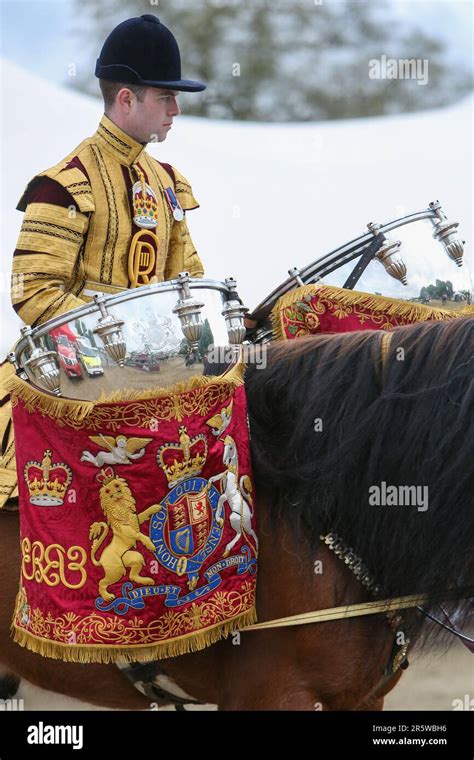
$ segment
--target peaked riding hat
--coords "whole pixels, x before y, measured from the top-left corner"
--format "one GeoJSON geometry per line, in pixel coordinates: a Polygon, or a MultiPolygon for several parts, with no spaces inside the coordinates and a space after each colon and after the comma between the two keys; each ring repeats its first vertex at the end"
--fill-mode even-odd
{"type": "Polygon", "coordinates": [[[195,92],[206,89],[206,84],[196,81],[181,79],[181,62],[178,44],[172,32],[151,13],[125,20],[115,27],[104,42],[100,55],[96,62],[95,75],[100,79],[134,85],[155,87],[180,91],[195,92]]]}

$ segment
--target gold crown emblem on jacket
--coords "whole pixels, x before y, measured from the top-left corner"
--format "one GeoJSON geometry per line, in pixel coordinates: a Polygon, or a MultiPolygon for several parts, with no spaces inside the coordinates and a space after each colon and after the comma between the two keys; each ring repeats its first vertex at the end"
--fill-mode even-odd
{"type": "Polygon", "coordinates": [[[186,478],[199,475],[206,461],[208,449],[208,447],[205,435],[199,434],[192,438],[188,434],[185,426],[179,427],[179,443],[167,443],[162,445],[157,453],[157,459],[159,464],[166,475],[170,488],[186,478]]]}
{"type": "Polygon", "coordinates": [[[52,458],[52,449],[46,449],[41,462],[35,461],[30,461],[25,465],[24,472],[24,477],[28,487],[30,503],[40,506],[58,506],[62,505],[69,485],[72,479],[72,471],[65,463],[53,463],[52,458]]]}
{"type": "Polygon", "coordinates": [[[158,205],[155,193],[150,186],[143,181],[138,181],[133,186],[132,190],[134,217],[135,223],[140,227],[149,228],[153,228],[157,226],[158,218],[158,205]]]}

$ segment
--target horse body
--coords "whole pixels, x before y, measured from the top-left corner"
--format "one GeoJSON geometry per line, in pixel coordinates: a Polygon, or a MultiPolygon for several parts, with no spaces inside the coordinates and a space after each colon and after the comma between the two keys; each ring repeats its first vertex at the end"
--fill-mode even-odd
{"type": "MultiPolygon", "coordinates": [[[[422,593],[428,594],[427,611],[436,610],[435,593],[474,583],[474,528],[470,500],[473,490],[474,318],[421,324],[395,329],[384,367],[380,352],[381,335],[376,332],[325,335],[269,346],[267,368],[248,365],[246,379],[253,462],[258,506],[259,572],[257,587],[257,615],[263,621],[303,612],[367,601],[373,597],[319,537],[333,530],[360,556],[377,582],[376,598],[422,593]],[[369,503],[369,488],[382,481],[404,487],[418,484],[429,487],[429,508],[369,503]],[[402,347],[404,360],[396,359],[402,347]]],[[[241,632],[200,651],[161,661],[164,670],[188,695],[226,710],[245,709],[341,710],[382,709],[384,697],[400,679],[401,671],[386,675],[395,635],[383,614],[293,627],[241,632]]],[[[20,566],[18,517],[8,513],[0,515],[0,665],[37,685],[99,705],[129,709],[148,708],[150,700],[137,692],[114,665],[80,665],[44,658],[12,643],[9,632],[20,566]]],[[[404,611],[402,629],[423,652],[434,639],[433,629],[417,610],[404,611]]],[[[461,627],[470,613],[468,601],[449,603],[461,627]]]]}
{"type": "MultiPolygon", "coordinates": [[[[391,649],[392,633],[382,615],[371,618],[329,622],[322,625],[240,633],[240,638],[232,636],[201,651],[161,661],[163,668],[179,687],[199,701],[218,705],[221,710],[263,710],[382,709],[383,693],[389,691],[399,678],[399,673],[386,681],[383,671],[391,649]]],[[[362,602],[367,596],[342,563],[322,545],[316,556],[294,541],[284,525],[272,526],[270,504],[259,494],[259,581],[257,587],[257,608],[259,619],[270,619],[304,611],[335,606],[343,598],[362,602]],[[316,575],[313,568],[317,558],[326,568],[324,575],[316,575]]],[[[149,709],[151,701],[132,686],[115,665],[88,664],[82,665],[45,658],[13,643],[9,630],[16,591],[20,562],[18,517],[10,514],[1,517],[0,581],[2,590],[0,605],[0,664],[37,686],[97,705],[120,709],[149,709]]]]}

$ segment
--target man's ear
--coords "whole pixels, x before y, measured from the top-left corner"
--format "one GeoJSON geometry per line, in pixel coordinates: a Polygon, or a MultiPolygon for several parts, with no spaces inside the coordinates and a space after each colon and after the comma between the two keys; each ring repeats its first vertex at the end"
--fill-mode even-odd
{"type": "Polygon", "coordinates": [[[129,109],[132,103],[134,95],[133,95],[132,91],[127,88],[122,88],[117,94],[115,103],[122,108],[129,109]]]}

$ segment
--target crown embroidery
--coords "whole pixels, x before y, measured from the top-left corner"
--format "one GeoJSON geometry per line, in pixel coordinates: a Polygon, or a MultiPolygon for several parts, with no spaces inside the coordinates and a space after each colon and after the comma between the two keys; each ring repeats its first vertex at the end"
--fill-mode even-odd
{"type": "Polygon", "coordinates": [[[30,503],[39,506],[59,506],[63,504],[66,493],[72,479],[72,471],[65,463],[52,463],[52,449],[45,450],[42,462],[31,461],[26,464],[24,470],[24,477],[28,487],[30,503]]]}
{"type": "MultiPolygon", "coordinates": [[[[116,478],[116,476],[112,467],[109,466],[101,469],[100,473],[96,475],[96,479],[100,482],[103,487],[116,478]]],[[[123,438],[125,436],[118,436],[123,438]]]]}
{"type": "Polygon", "coordinates": [[[205,435],[199,434],[191,439],[184,425],[179,428],[179,443],[167,443],[162,445],[157,453],[157,459],[160,466],[166,475],[170,488],[174,487],[178,482],[186,478],[199,475],[206,462],[208,447],[205,435]]]}
{"type": "Polygon", "coordinates": [[[153,228],[157,226],[158,220],[158,206],[155,193],[151,187],[146,183],[143,178],[134,184],[132,190],[134,216],[134,220],[137,226],[145,228],[153,228]]]}

